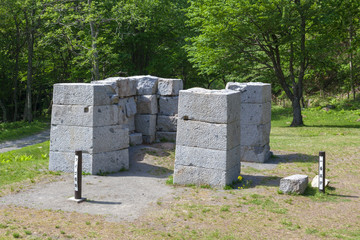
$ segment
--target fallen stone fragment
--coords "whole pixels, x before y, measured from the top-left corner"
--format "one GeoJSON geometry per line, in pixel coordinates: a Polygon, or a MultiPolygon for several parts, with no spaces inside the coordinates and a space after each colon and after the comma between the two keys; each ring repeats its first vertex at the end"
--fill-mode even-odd
{"type": "MultiPolygon", "coordinates": [[[[311,185],[312,187],[316,188],[320,187],[318,186],[319,180],[318,175],[316,175],[313,179],[311,185]]],[[[330,181],[327,179],[325,179],[325,187],[328,186],[328,185],[330,181]]]]}
{"type": "Polygon", "coordinates": [[[304,193],[305,190],[308,184],[308,177],[307,175],[303,175],[298,174],[290,176],[281,179],[280,182],[280,186],[279,190],[283,193],[287,194],[294,193],[300,194],[304,193]]]}

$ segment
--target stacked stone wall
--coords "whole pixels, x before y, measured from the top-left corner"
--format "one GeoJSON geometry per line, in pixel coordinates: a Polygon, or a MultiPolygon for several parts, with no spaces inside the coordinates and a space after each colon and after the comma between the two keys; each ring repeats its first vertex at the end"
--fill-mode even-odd
{"type": "Polygon", "coordinates": [[[266,162],[270,156],[270,152],[269,139],[271,127],[271,84],[253,82],[247,83],[240,83],[230,82],[226,85],[226,89],[229,89],[241,92],[241,115],[240,119],[241,125],[241,133],[240,137],[241,141],[241,161],[250,162],[266,162]]]}
{"type": "Polygon", "coordinates": [[[94,81],[89,84],[84,83],[72,84],[54,84],[53,103],[49,168],[52,170],[69,172],[73,171],[74,150],[83,150],[84,171],[94,174],[101,172],[111,172],[129,168],[128,149],[129,145],[136,145],[144,143],[151,143],[157,140],[175,140],[176,134],[176,127],[177,101],[179,90],[183,87],[181,79],[165,79],[152,76],[136,76],[132,77],[114,77],[99,81],[94,81]]]}
{"type": "Polygon", "coordinates": [[[83,150],[83,168],[85,172],[94,173],[114,171],[129,168],[128,151],[128,129],[123,126],[119,121],[120,110],[117,106],[119,99],[117,94],[112,86],[104,84],[87,84],[80,83],[76,84],[54,84],[54,90],[50,142],[50,156],[49,169],[55,171],[62,171],[69,172],[73,171],[74,154],[75,150],[83,150]]]}
{"type": "Polygon", "coordinates": [[[241,129],[240,124],[240,109],[239,107],[241,100],[240,92],[229,90],[207,90],[199,88],[180,91],[179,100],[179,110],[177,130],[175,163],[174,174],[174,183],[183,184],[209,185],[215,187],[222,187],[233,182],[238,176],[240,172],[240,133],[241,129]]]}

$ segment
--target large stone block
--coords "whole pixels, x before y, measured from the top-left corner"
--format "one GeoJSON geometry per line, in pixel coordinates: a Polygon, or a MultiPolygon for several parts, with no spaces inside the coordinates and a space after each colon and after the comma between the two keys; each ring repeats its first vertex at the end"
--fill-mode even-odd
{"type": "Polygon", "coordinates": [[[200,121],[215,123],[229,123],[235,121],[239,121],[240,115],[241,93],[236,91],[228,90],[210,90],[199,88],[191,88],[193,89],[184,90],[180,91],[179,98],[179,118],[200,121]]]}
{"type": "Polygon", "coordinates": [[[188,184],[205,185],[209,185],[212,187],[222,188],[227,185],[231,184],[234,180],[235,182],[240,173],[240,165],[235,166],[232,168],[225,170],[203,168],[199,167],[191,166],[187,166],[175,164],[174,171],[174,180],[173,180],[175,184],[188,184]]]}
{"type": "Polygon", "coordinates": [[[152,95],[157,93],[158,78],[153,76],[147,75],[145,76],[134,76],[127,78],[130,80],[135,82],[136,86],[137,95],[152,95]]]}
{"type": "MultiPolygon", "coordinates": [[[[82,168],[83,172],[86,172],[92,174],[97,174],[101,172],[116,172],[125,169],[129,169],[129,158],[128,149],[122,149],[124,150],[110,151],[112,152],[91,153],[83,152],[82,156],[83,162],[82,168]]],[[[74,166],[75,152],[58,152],[50,151],[49,158],[49,170],[53,171],[74,172],[74,166]]]]}
{"type": "Polygon", "coordinates": [[[143,138],[142,139],[142,134],[140,133],[133,133],[129,134],[129,141],[131,146],[138,145],[142,144],[143,138]]]}
{"type": "Polygon", "coordinates": [[[240,145],[240,121],[235,121],[229,124],[219,124],[203,122],[195,121],[185,121],[178,118],[177,127],[177,136],[176,143],[179,145],[193,147],[198,147],[219,150],[230,150],[240,145]]]}
{"type": "Polygon", "coordinates": [[[271,102],[268,102],[264,103],[242,103],[241,106],[241,114],[240,118],[241,124],[262,124],[269,123],[271,120],[271,102]]]}
{"type": "Polygon", "coordinates": [[[157,118],[157,125],[156,129],[159,131],[166,132],[176,132],[177,128],[177,116],[170,116],[162,115],[158,115],[157,118]]]}
{"type": "Polygon", "coordinates": [[[108,105],[116,103],[118,101],[118,97],[114,89],[111,85],[107,84],[97,84],[75,83],[67,83],[65,84],[55,84],[53,91],[53,104],[60,105],[85,105],[94,106],[101,105],[108,105]]]}
{"type": "Polygon", "coordinates": [[[135,130],[138,132],[142,133],[143,135],[154,136],[155,139],[156,125],[156,115],[146,115],[136,114],[135,119],[135,130]]]}
{"type": "Polygon", "coordinates": [[[92,83],[100,84],[107,83],[111,83],[113,84],[116,91],[120,98],[130,97],[131,96],[135,96],[136,94],[136,82],[124,77],[111,77],[104,80],[98,81],[92,81],[92,83]]]}
{"type": "Polygon", "coordinates": [[[290,176],[281,179],[280,181],[280,185],[279,190],[284,193],[293,193],[302,194],[306,190],[308,183],[308,177],[307,175],[303,175],[298,174],[290,176]]]}
{"type": "Polygon", "coordinates": [[[50,144],[50,150],[55,151],[72,152],[76,150],[81,150],[86,152],[93,153],[105,152],[114,151],[126,148],[129,146],[129,131],[126,127],[125,129],[118,126],[89,127],[75,126],[51,125],[50,144]]]}
{"type": "Polygon", "coordinates": [[[141,95],[137,97],[136,107],[137,105],[137,113],[142,114],[157,114],[158,110],[158,106],[157,97],[156,95],[141,95]]]}
{"type": "Polygon", "coordinates": [[[241,162],[252,162],[263,163],[269,160],[271,156],[270,148],[268,144],[267,144],[263,146],[241,146],[241,162]]]}
{"type": "Polygon", "coordinates": [[[240,145],[232,149],[227,151],[210,149],[177,145],[176,147],[175,160],[175,164],[178,165],[191,166],[212,169],[227,170],[240,165],[240,145]]]}
{"type": "Polygon", "coordinates": [[[259,103],[270,102],[271,100],[271,84],[258,82],[239,83],[237,82],[228,82],[225,89],[229,89],[242,92],[241,97],[241,102],[244,103],[259,103]]]}
{"type": "Polygon", "coordinates": [[[179,97],[170,97],[160,96],[159,99],[159,113],[162,115],[174,115],[178,113],[178,103],[179,97]]]}
{"type": "Polygon", "coordinates": [[[102,126],[115,125],[119,123],[119,108],[115,105],[95,106],[81,105],[52,105],[52,112],[51,123],[54,125],[80,126],[102,126]]]}
{"type": "Polygon", "coordinates": [[[119,120],[118,124],[124,127],[130,128],[129,129],[129,131],[134,131],[135,129],[135,119],[136,109],[136,105],[135,101],[133,97],[129,97],[131,98],[126,98],[120,99],[120,100],[117,106],[118,106],[119,110],[119,120]]]}
{"type": "Polygon", "coordinates": [[[271,129],[271,124],[270,122],[266,124],[255,125],[249,124],[241,124],[241,145],[244,146],[263,146],[269,143],[269,137],[271,129]]]}
{"type": "MultiPolygon", "coordinates": [[[[128,97],[130,98],[125,98],[119,99],[118,107],[121,112],[122,116],[123,117],[127,117],[127,118],[135,116],[135,115],[137,112],[137,106],[134,97],[128,97]]],[[[125,121],[124,118],[120,119],[123,121],[125,121]]],[[[121,120],[120,122],[121,125],[121,120]]]]}
{"type": "Polygon", "coordinates": [[[161,95],[166,96],[175,95],[179,95],[179,91],[183,89],[183,81],[180,79],[169,79],[159,78],[158,81],[158,94],[161,95]]]}
{"type": "Polygon", "coordinates": [[[175,142],[176,140],[176,132],[156,132],[156,141],[159,142],[175,142]]]}

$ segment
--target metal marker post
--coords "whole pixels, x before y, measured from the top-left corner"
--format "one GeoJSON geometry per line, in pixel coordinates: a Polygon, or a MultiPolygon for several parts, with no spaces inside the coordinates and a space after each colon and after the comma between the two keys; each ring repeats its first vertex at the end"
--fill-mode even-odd
{"type": "Polygon", "coordinates": [[[75,151],[74,168],[74,183],[75,197],[73,198],[68,199],[71,200],[78,202],[78,203],[86,200],[86,198],[82,198],[82,175],[82,151],[75,151]]]}
{"type": "Polygon", "coordinates": [[[319,191],[325,193],[325,153],[326,152],[323,151],[319,152],[319,176],[318,181],[319,179],[318,185],[319,191]]]}
{"type": "Polygon", "coordinates": [[[74,171],[74,177],[75,195],[75,199],[81,199],[82,177],[82,151],[75,151],[74,171]]]}

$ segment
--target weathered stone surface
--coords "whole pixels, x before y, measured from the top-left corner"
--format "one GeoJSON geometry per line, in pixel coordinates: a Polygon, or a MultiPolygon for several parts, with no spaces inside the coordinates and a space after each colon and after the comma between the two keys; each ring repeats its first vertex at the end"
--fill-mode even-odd
{"type": "Polygon", "coordinates": [[[122,77],[113,77],[105,79],[105,81],[116,81],[118,89],[117,94],[118,92],[119,97],[122,98],[136,95],[136,83],[135,81],[131,81],[130,79],[122,77]]]}
{"type": "Polygon", "coordinates": [[[244,146],[263,146],[269,143],[269,137],[271,129],[271,123],[267,123],[267,124],[254,125],[250,124],[241,124],[241,135],[239,135],[241,140],[241,145],[244,146]]]}
{"type": "Polygon", "coordinates": [[[161,95],[165,96],[174,95],[179,95],[179,91],[183,89],[183,81],[180,79],[169,79],[159,78],[158,81],[158,94],[161,95]]]}
{"type": "Polygon", "coordinates": [[[190,147],[178,145],[176,147],[175,164],[178,165],[190,166],[222,170],[226,170],[230,169],[235,166],[240,166],[240,145],[232,149],[227,151],[210,149],[195,147],[190,147]]]}
{"type": "MultiPolygon", "coordinates": [[[[319,186],[319,177],[317,174],[313,179],[311,183],[311,186],[315,188],[318,188],[319,186]]],[[[325,187],[329,185],[328,184],[331,182],[327,179],[325,179],[325,187]]]]}
{"type": "Polygon", "coordinates": [[[241,97],[241,102],[244,103],[259,103],[270,102],[271,100],[271,84],[257,82],[241,83],[235,82],[228,82],[225,89],[229,89],[242,92],[241,97]]]}
{"type": "Polygon", "coordinates": [[[129,138],[128,133],[129,131],[126,127],[125,129],[118,126],[89,127],[55,125],[51,125],[50,144],[50,150],[55,151],[72,152],[76,150],[80,150],[85,151],[90,153],[94,153],[114,151],[126,148],[129,146],[129,138]]]}
{"type": "Polygon", "coordinates": [[[151,135],[143,135],[143,143],[150,144],[154,142],[155,142],[156,135],[155,134],[155,133],[151,135]]]}
{"type": "Polygon", "coordinates": [[[52,114],[51,123],[54,125],[82,126],[102,126],[115,125],[119,123],[119,108],[115,105],[95,106],[81,105],[52,105],[52,114]]]}
{"type": "Polygon", "coordinates": [[[156,115],[148,115],[136,114],[135,119],[135,127],[136,131],[142,133],[143,135],[154,136],[154,140],[155,140],[156,124],[156,115]]]}
{"type": "Polygon", "coordinates": [[[142,139],[142,134],[140,133],[131,133],[129,136],[129,141],[131,146],[138,145],[142,144],[143,138],[142,139]]]}
{"type": "Polygon", "coordinates": [[[136,110],[136,105],[135,101],[133,97],[129,97],[131,98],[126,98],[120,99],[120,100],[117,106],[118,106],[119,111],[118,120],[119,118],[118,124],[124,127],[130,128],[129,129],[129,131],[131,131],[135,130],[135,120],[134,122],[136,110]]]}
{"type": "Polygon", "coordinates": [[[265,103],[257,103],[253,104],[247,103],[242,103],[241,105],[241,109],[240,118],[241,124],[257,124],[255,125],[269,123],[271,120],[271,102],[267,102],[265,103]]]}
{"type": "Polygon", "coordinates": [[[177,126],[177,116],[170,116],[162,115],[158,115],[157,118],[157,124],[156,128],[158,131],[167,132],[176,132],[177,126]]]}
{"type": "Polygon", "coordinates": [[[178,113],[178,103],[179,97],[170,97],[160,96],[159,99],[159,113],[162,115],[174,115],[178,113]]]}
{"type": "Polygon", "coordinates": [[[297,174],[295,175],[289,176],[281,179],[280,182],[280,186],[279,190],[284,193],[295,193],[300,194],[304,193],[305,190],[308,184],[308,177],[307,175],[303,175],[297,174]]]}
{"type": "Polygon", "coordinates": [[[240,121],[235,121],[229,124],[217,124],[204,122],[194,121],[185,121],[178,118],[178,126],[177,137],[176,141],[178,145],[193,147],[198,147],[210,149],[223,150],[228,150],[232,149],[240,144],[240,121]]]}
{"type": "Polygon", "coordinates": [[[136,86],[137,95],[151,95],[156,94],[157,90],[158,77],[150,76],[151,75],[147,75],[145,76],[134,76],[127,78],[130,80],[135,82],[136,86]]]}
{"type": "Polygon", "coordinates": [[[193,89],[184,90],[180,91],[179,98],[179,115],[178,113],[179,118],[214,123],[230,123],[238,119],[240,115],[241,93],[236,91],[228,90],[210,90],[199,88],[191,88],[193,89]]]}
{"type": "Polygon", "coordinates": [[[270,149],[269,145],[267,144],[263,146],[241,146],[241,162],[252,162],[263,163],[269,160],[271,156],[270,149]]]}
{"type": "Polygon", "coordinates": [[[224,170],[203,168],[200,167],[180,165],[176,164],[174,170],[174,183],[179,184],[188,184],[205,185],[209,185],[212,187],[222,188],[236,180],[240,173],[240,165],[235,166],[232,168],[225,171],[224,170]]]}
{"type": "Polygon", "coordinates": [[[157,95],[142,95],[137,97],[137,100],[136,104],[137,108],[137,113],[142,114],[157,114],[158,110],[158,108],[157,95]]]}
{"type": "MultiPolygon", "coordinates": [[[[82,158],[83,160],[83,171],[92,174],[97,174],[101,172],[116,172],[122,169],[129,169],[129,160],[128,149],[122,149],[124,150],[110,151],[112,152],[91,153],[83,152],[82,158]]],[[[53,171],[74,172],[74,162],[75,156],[74,152],[58,152],[50,151],[49,156],[49,170],[53,171]]]]}
{"type": "Polygon", "coordinates": [[[165,142],[163,141],[170,142],[175,142],[176,140],[176,132],[158,132],[160,131],[156,132],[156,141],[159,142],[165,142]]]}
{"type": "Polygon", "coordinates": [[[105,84],[97,84],[75,83],[68,83],[64,84],[55,84],[53,91],[53,104],[60,105],[87,105],[91,106],[104,105],[108,105],[112,104],[118,100],[118,96],[117,96],[115,91],[111,85],[105,84]]]}

